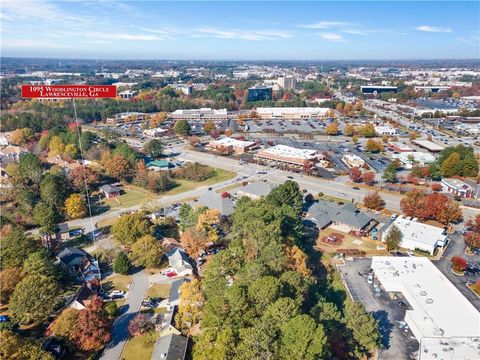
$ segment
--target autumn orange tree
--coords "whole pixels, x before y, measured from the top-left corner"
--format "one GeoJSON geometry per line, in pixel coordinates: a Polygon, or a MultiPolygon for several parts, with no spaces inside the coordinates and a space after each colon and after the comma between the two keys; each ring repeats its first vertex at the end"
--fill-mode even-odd
{"type": "Polygon", "coordinates": [[[100,180],[100,176],[96,171],[89,167],[76,167],[70,171],[68,175],[68,179],[76,191],[84,191],[85,187],[85,177],[89,187],[99,182],[100,180]]]}
{"type": "Polygon", "coordinates": [[[364,196],[363,202],[364,206],[370,209],[375,210],[380,210],[384,208],[384,202],[378,192],[371,192],[364,196]]]}
{"type": "Polygon", "coordinates": [[[132,174],[132,166],[129,160],[127,160],[124,156],[117,154],[105,157],[102,161],[102,164],[105,170],[108,175],[121,180],[126,180],[130,178],[132,174]]]}
{"type": "Polygon", "coordinates": [[[361,170],[357,167],[352,167],[349,172],[349,176],[352,181],[357,183],[361,181],[362,179],[362,174],[361,170]]]}
{"type": "Polygon", "coordinates": [[[86,309],[81,310],[78,315],[77,326],[74,335],[75,342],[78,348],[85,351],[97,351],[101,349],[110,341],[111,337],[110,330],[111,324],[103,308],[103,302],[100,297],[94,296],[86,309]]]}
{"type": "Polygon", "coordinates": [[[207,235],[204,229],[196,227],[192,227],[187,229],[182,233],[180,238],[180,242],[182,246],[191,257],[198,257],[201,250],[205,250],[207,246],[207,235]]]}

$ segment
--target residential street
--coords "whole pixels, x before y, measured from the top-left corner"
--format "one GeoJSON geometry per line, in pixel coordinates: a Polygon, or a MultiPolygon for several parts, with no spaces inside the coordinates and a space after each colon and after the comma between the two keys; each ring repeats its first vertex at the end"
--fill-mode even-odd
{"type": "Polygon", "coordinates": [[[128,323],[136,314],[140,310],[142,302],[146,294],[148,287],[148,274],[144,269],[132,275],[132,284],[123,308],[127,311],[117,318],[113,326],[111,342],[107,345],[100,359],[107,360],[117,360],[121,358],[121,355],[125,345],[129,337],[128,328],[128,323]]]}

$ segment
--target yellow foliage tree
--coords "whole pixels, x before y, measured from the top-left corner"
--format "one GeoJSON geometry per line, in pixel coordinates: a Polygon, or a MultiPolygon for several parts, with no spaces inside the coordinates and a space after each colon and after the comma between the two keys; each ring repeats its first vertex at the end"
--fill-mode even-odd
{"type": "Polygon", "coordinates": [[[193,327],[203,319],[203,307],[205,299],[202,288],[201,283],[198,279],[194,279],[190,282],[184,282],[180,287],[180,293],[178,310],[176,318],[176,326],[184,332],[188,332],[193,327]]]}
{"type": "Polygon", "coordinates": [[[328,135],[337,135],[339,130],[338,125],[336,122],[333,122],[331,123],[325,127],[325,133],[328,135]]]}
{"type": "Polygon", "coordinates": [[[216,230],[213,225],[220,223],[220,212],[215,209],[209,209],[201,214],[199,216],[197,220],[197,228],[204,230],[207,236],[207,242],[211,242],[216,243],[219,238],[216,230]]]}
{"type": "Polygon", "coordinates": [[[69,218],[74,219],[82,218],[86,216],[87,210],[85,204],[84,197],[80,194],[71,194],[65,201],[65,209],[67,214],[69,218]]]}
{"type": "Polygon", "coordinates": [[[62,140],[59,136],[54,136],[50,139],[49,144],[49,155],[52,156],[64,154],[63,153],[65,149],[65,146],[62,140]]]}
{"type": "Polygon", "coordinates": [[[307,263],[308,259],[306,255],[298,246],[294,245],[292,246],[287,246],[285,249],[287,260],[287,269],[296,271],[300,274],[306,277],[311,276],[311,271],[308,267],[307,263]]]}

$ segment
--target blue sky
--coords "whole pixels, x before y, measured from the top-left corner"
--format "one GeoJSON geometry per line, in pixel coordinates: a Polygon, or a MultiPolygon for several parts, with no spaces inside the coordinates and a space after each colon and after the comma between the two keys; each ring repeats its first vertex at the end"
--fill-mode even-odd
{"type": "Polygon", "coordinates": [[[207,59],[262,60],[411,59],[443,59],[480,58],[480,7],[478,1],[462,2],[429,1],[415,2],[372,1],[296,2],[191,2],[127,1],[100,0],[96,1],[1,0],[1,48],[3,56],[121,59],[207,59]]]}

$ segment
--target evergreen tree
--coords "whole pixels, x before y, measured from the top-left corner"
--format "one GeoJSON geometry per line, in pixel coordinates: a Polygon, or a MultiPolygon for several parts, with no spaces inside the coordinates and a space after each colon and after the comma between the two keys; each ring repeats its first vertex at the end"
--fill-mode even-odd
{"type": "Polygon", "coordinates": [[[131,263],[129,259],[126,254],[122,251],[120,251],[117,255],[114,261],[113,266],[113,271],[117,273],[124,274],[128,274],[131,268],[131,263]]]}

